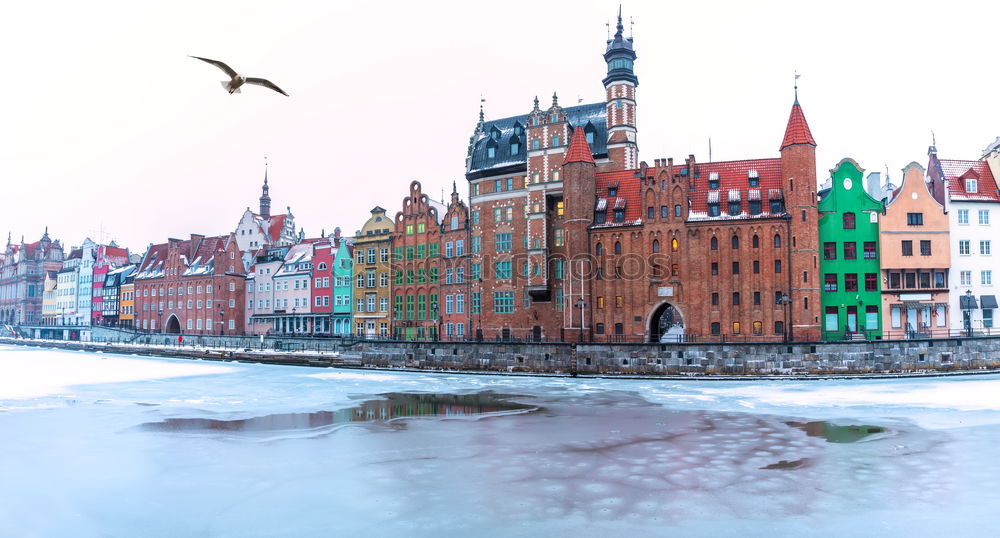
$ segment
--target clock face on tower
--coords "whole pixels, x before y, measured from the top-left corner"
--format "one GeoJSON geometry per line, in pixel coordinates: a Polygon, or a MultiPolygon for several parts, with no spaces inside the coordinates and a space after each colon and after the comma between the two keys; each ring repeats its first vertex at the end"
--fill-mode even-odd
{"type": "Polygon", "coordinates": [[[845,190],[849,190],[852,188],[853,184],[852,180],[849,178],[845,178],[843,182],[843,187],[844,185],[845,190]]]}

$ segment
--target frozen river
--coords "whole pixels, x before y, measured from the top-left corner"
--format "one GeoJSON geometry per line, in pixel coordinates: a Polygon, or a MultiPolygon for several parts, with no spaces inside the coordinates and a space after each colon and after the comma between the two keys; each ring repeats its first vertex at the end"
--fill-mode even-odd
{"type": "Polygon", "coordinates": [[[883,380],[731,382],[567,379],[376,372],[161,359],[0,346],[0,536],[78,537],[285,536],[890,536],[1000,536],[1000,376],[883,380]]]}

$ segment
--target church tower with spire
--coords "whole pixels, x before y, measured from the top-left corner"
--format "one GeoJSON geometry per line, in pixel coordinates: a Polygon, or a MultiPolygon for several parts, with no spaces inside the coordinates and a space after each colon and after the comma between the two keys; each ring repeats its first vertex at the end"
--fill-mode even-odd
{"type": "Polygon", "coordinates": [[[620,7],[614,38],[608,40],[604,58],[608,67],[607,75],[603,80],[606,93],[606,116],[608,135],[607,150],[612,169],[633,169],[639,166],[638,155],[636,121],[636,91],[638,80],[634,72],[634,62],[637,57],[634,50],[632,37],[625,37],[620,7]]]}
{"type": "Polygon", "coordinates": [[[789,239],[787,245],[789,256],[788,287],[790,291],[790,340],[819,340],[820,292],[821,276],[819,272],[819,235],[817,207],[816,144],[798,100],[796,86],[794,100],[780,149],[782,190],[789,219],[789,239]]]}
{"type": "Polygon", "coordinates": [[[267,166],[265,162],[265,176],[262,188],[262,194],[259,200],[259,214],[264,220],[268,220],[270,217],[270,206],[271,200],[269,196],[269,190],[267,174],[267,166]]]}

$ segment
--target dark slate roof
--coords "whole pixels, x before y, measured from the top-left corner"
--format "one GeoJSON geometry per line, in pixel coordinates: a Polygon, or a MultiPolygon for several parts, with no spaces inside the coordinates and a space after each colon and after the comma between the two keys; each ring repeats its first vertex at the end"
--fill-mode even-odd
{"type": "MultiPolygon", "coordinates": [[[[484,122],[483,127],[472,142],[471,160],[466,175],[469,180],[495,173],[502,174],[508,169],[513,170],[526,168],[526,156],[528,143],[526,135],[528,124],[528,114],[505,118],[484,122]],[[514,155],[510,155],[510,140],[514,133],[515,122],[523,127],[519,152],[514,155]],[[495,159],[487,158],[487,145],[494,128],[500,131],[495,159]]],[[[591,149],[595,157],[603,157],[607,155],[607,127],[605,101],[571,107],[563,109],[568,122],[574,127],[591,123],[595,130],[594,143],[591,149]]]]}

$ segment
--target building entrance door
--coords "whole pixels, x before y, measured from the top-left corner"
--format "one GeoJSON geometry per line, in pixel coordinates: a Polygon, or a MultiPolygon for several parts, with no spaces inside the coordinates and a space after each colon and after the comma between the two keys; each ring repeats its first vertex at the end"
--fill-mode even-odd
{"type": "Polygon", "coordinates": [[[373,337],[377,336],[376,327],[376,323],[373,321],[365,321],[365,336],[369,338],[373,338],[373,337]]]}

